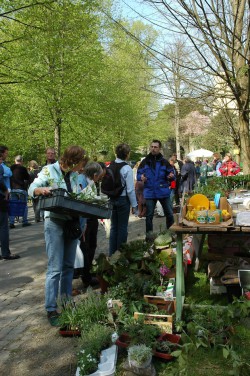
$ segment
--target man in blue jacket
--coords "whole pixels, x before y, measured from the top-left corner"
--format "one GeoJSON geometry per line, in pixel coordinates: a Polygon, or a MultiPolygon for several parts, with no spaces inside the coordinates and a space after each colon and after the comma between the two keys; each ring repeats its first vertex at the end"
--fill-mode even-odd
{"type": "Polygon", "coordinates": [[[153,140],[150,147],[150,152],[139,166],[137,173],[137,180],[144,182],[144,189],[143,193],[146,201],[146,207],[147,211],[146,216],[146,240],[150,238],[150,234],[153,230],[153,220],[154,212],[157,201],[160,201],[166,218],[166,227],[169,228],[174,222],[172,206],[170,198],[170,184],[172,180],[175,180],[175,173],[174,169],[170,164],[163,156],[160,152],[162,145],[160,140],[153,140]]]}

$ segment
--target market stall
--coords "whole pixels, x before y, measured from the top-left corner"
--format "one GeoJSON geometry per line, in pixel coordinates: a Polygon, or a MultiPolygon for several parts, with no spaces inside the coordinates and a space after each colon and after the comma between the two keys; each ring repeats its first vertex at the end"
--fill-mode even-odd
{"type": "MultiPolygon", "coordinates": [[[[249,219],[250,211],[244,207],[240,208],[238,206],[236,211],[230,205],[227,199],[223,196],[210,211],[213,202],[206,199],[200,194],[192,196],[183,207],[179,217],[175,224],[171,228],[177,235],[176,279],[176,320],[180,320],[182,315],[182,311],[185,295],[185,291],[183,261],[183,237],[187,234],[193,235],[194,241],[196,257],[197,261],[200,259],[204,241],[207,234],[212,239],[216,239],[216,237],[220,239],[235,239],[235,237],[239,236],[244,239],[250,237],[250,221],[249,219]],[[200,196],[197,205],[195,196],[200,196]],[[219,215],[222,217],[224,212],[224,218],[219,219],[219,215]]],[[[196,269],[198,266],[199,262],[196,263],[196,269]]]]}

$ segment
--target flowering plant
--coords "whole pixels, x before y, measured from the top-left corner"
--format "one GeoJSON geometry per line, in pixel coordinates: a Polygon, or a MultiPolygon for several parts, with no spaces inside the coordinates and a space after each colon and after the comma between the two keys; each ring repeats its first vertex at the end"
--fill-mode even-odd
{"type": "Polygon", "coordinates": [[[164,282],[164,277],[168,275],[167,274],[171,271],[170,270],[162,261],[162,264],[159,269],[160,275],[160,286],[158,286],[157,291],[158,292],[163,293],[166,289],[167,287],[164,282]]]}
{"type": "Polygon", "coordinates": [[[163,263],[159,270],[160,271],[160,275],[163,277],[167,275],[170,271],[170,269],[164,264],[163,263]]]}
{"type": "Polygon", "coordinates": [[[97,368],[98,360],[92,355],[91,351],[85,350],[83,349],[82,351],[81,349],[78,355],[78,364],[80,371],[80,375],[83,376],[93,373],[97,368]]]}

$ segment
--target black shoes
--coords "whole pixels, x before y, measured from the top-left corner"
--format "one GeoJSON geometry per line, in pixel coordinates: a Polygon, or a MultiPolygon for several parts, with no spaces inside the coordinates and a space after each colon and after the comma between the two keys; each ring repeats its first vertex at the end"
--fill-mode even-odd
{"type": "MultiPolygon", "coordinates": [[[[23,223],[22,226],[23,227],[31,226],[31,223],[25,222],[27,223],[23,223]]],[[[12,229],[16,228],[15,227],[15,225],[13,224],[9,224],[9,228],[12,229]]]]}
{"type": "Polygon", "coordinates": [[[15,254],[11,254],[9,255],[4,257],[3,255],[2,258],[2,259],[7,260],[13,260],[21,258],[20,257],[20,255],[15,254]]]}
{"type": "Polygon", "coordinates": [[[23,227],[31,226],[31,223],[26,222],[28,223],[23,223],[22,226],[23,227]]]}
{"type": "Polygon", "coordinates": [[[92,277],[90,280],[86,280],[85,278],[85,281],[82,277],[82,280],[84,288],[88,288],[89,286],[94,287],[95,287],[99,286],[99,282],[97,278],[96,277],[92,277]]]}

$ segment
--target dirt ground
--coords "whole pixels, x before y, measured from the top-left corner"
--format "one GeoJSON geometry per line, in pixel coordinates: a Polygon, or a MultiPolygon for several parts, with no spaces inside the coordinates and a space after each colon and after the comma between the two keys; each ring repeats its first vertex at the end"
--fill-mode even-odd
{"type": "MultiPolygon", "coordinates": [[[[51,327],[48,322],[44,311],[43,302],[43,288],[45,277],[45,272],[38,275],[35,281],[34,289],[38,286],[40,286],[29,304],[26,308],[26,312],[31,311],[33,315],[23,315],[23,320],[20,325],[26,325],[26,330],[22,334],[21,339],[17,334],[12,343],[6,350],[11,351],[0,367],[0,374],[4,376],[26,376],[30,375],[35,376],[71,376],[75,375],[77,362],[76,355],[79,346],[79,340],[76,338],[64,338],[59,335],[58,328],[51,327]]],[[[145,237],[145,219],[139,219],[131,216],[129,227],[129,241],[145,237]]],[[[98,237],[98,253],[103,251],[107,253],[108,241],[106,238],[104,228],[100,227],[98,237]]],[[[154,218],[155,231],[165,227],[165,218],[154,218]]],[[[73,286],[77,288],[82,288],[80,279],[73,281],[73,286]]],[[[32,292],[32,284],[28,283],[25,288],[32,292]]]]}

